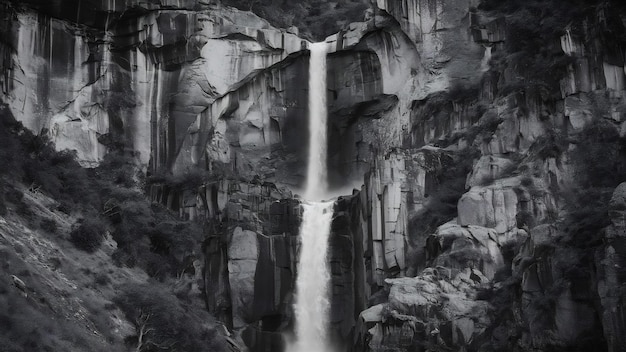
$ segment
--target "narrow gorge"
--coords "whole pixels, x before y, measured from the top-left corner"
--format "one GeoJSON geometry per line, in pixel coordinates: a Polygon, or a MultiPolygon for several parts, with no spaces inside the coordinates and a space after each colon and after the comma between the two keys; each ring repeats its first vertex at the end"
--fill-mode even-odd
{"type": "Polygon", "coordinates": [[[626,5],[618,0],[158,0],[110,0],[24,1],[0,0],[0,299],[0,346],[7,351],[247,351],[251,352],[514,351],[625,351],[626,333],[626,5]]]}

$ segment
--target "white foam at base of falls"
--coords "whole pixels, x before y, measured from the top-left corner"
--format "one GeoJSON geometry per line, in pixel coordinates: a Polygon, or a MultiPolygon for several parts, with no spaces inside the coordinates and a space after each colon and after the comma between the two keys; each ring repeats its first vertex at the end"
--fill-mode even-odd
{"type": "Polygon", "coordinates": [[[333,202],[303,204],[304,210],[300,234],[301,238],[301,248],[298,266],[298,274],[296,292],[297,301],[294,307],[296,320],[295,341],[288,350],[292,352],[326,352],[330,350],[327,344],[327,333],[330,302],[328,296],[328,284],[331,279],[327,262],[328,240],[333,211],[333,202]]]}

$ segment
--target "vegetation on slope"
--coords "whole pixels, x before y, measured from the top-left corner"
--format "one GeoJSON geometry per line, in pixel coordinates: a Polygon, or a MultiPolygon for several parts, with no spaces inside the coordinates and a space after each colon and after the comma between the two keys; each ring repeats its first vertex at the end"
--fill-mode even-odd
{"type": "Polygon", "coordinates": [[[368,7],[367,1],[355,0],[339,0],[333,1],[323,0],[221,0],[224,4],[253,12],[267,20],[273,25],[280,28],[295,26],[299,28],[301,36],[314,41],[318,41],[340,30],[351,22],[363,21],[365,11],[368,7]]]}
{"type": "MultiPolygon", "coordinates": [[[[598,279],[599,254],[606,243],[604,230],[610,223],[608,207],[612,193],[619,184],[626,181],[626,139],[619,135],[623,118],[614,116],[616,101],[621,101],[614,92],[576,93],[581,97],[591,101],[593,106],[564,106],[561,83],[574,59],[562,52],[560,40],[568,25],[581,23],[589,37],[583,39],[591,62],[605,50],[605,56],[618,52],[617,59],[599,59],[618,61],[615,65],[622,66],[626,32],[623,20],[626,7],[625,2],[584,0],[569,2],[558,1],[483,0],[478,8],[487,18],[504,18],[505,42],[494,45],[494,56],[491,62],[490,83],[498,86],[495,101],[481,95],[482,88],[475,91],[458,86],[451,88],[445,100],[463,100],[474,104],[515,110],[515,116],[507,115],[507,123],[538,123],[520,129],[520,140],[535,140],[529,150],[512,143],[513,148],[496,148],[496,156],[513,163],[498,174],[498,178],[510,178],[519,183],[517,226],[531,233],[532,241],[520,236],[499,248],[507,264],[494,278],[496,284],[481,292],[477,299],[491,302],[495,322],[484,334],[485,339],[475,339],[471,350],[488,351],[514,350],[575,351],[605,351],[607,347],[602,326],[600,299],[597,285],[598,279]],[[584,322],[562,322],[563,307],[571,302],[574,313],[588,320],[584,322]],[[578,109],[583,112],[586,126],[580,129],[569,110],[578,109]],[[522,207],[532,202],[531,210],[522,207]]],[[[501,121],[493,119],[492,123],[476,123],[462,133],[449,134],[446,140],[437,141],[438,147],[467,146],[463,153],[469,154],[438,176],[442,191],[432,193],[423,208],[409,223],[409,233],[412,239],[433,233],[437,226],[457,216],[456,202],[465,191],[465,178],[480,153],[470,154],[478,147],[486,155],[491,155],[493,132],[501,121]],[[460,137],[467,143],[456,143],[460,137]]],[[[423,109],[417,120],[417,128],[428,125],[421,120],[440,115],[436,105],[434,109],[423,109]]],[[[507,143],[504,138],[515,140],[519,136],[498,134],[499,142],[507,143]]],[[[434,107],[441,96],[431,95],[428,100],[434,107]]],[[[412,253],[409,258],[423,258],[423,253],[412,253]]],[[[602,61],[589,64],[602,69],[602,61]]],[[[598,88],[603,84],[600,76],[598,88]]]]}
{"type": "Polygon", "coordinates": [[[44,137],[34,135],[13,119],[7,107],[0,105],[0,166],[0,213],[0,264],[5,274],[0,277],[0,325],[2,329],[0,344],[8,351],[110,350],[163,351],[218,351],[226,349],[225,340],[217,332],[214,320],[204,309],[195,278],[194,264],[204,235],[199,225],[180,221],[167,210],[146,200],[131,160],[121,155],[111,155],[96,169],[84,169],[76,161],[72,153],[55,151],[44,137]],[[20,288],[10,274],[25,282],[25,289],[20,288]]]}
{"type": "MultiPolygon", "coordinates": [[[[596,13],[597,9],[607,5],[616,10],[626,10],[626,6],[623,2],[616,0],[577,0],[573,1],[551,0],[546,1],[540,0],[509,0],[505,1],[495,0],[482,0],[478,8],[485,11],[494,17],[502,17],[506,19],[506,38],[504,50],[495,52],[491,64],[493,68],[501,73],[508,71],[504,84],[499,87],[499,94],[504,95],[514,91],[521,91],[538,96],[545,100],[560,100],[560,92],[559,81],[566,75],[568,65],[572,63],[572,58],[564,54],[560,46],[560,39],[565,32],[569,25],[581,23],[590,13],[596,13]]],[[[624,27],[621,22],[609,17],[610,27],[624,27]]],[[[616,35],[616,33],[604,33],[609,36],[616,35]]]]}
{"type": "MultiPolygon", "coordinates": [[[[519,262],[513,276],[508,278],[485,298],[492,303],[498,326],[489,333],[491,341],[480,350],[500,350],[515,347],[523,350],[531,348],[554,351],[602,351],[607,349],[598,311],[588,324],[589,330],[570,341],[564,341],[557,331],[555,318],[558,306],[568,292],[575,297],[576,304],[598,310],[596,287],[596,253],[603,245],[604,230],[609,223],[608,204],[615,187],[626,180],[626,147],[624,138],[620,137],[619,124],[607,117],[609,104],[596,93],[590,121],[580,132],[561,130],[549,125],[545,135],[537,139],[524,159],[526,171],[531,171],[534,158],[545,166],[550,159],[556,160],[560,170],[570,174],[571,184],[565,187],[555,182],[541,192],[551,192],[560,206],[560,212],[550,219],[553,231],[550,243],[534,245],[534,254],[525,258],[521,248],[515,249],[519,262]],[[522,286],[522,274],[533,274],[532,270],[550,275],[549,279],[541,277],[540,292],[524,292],[522,286]],[[527,273],[527,265],[538,265],[527,273]],[[518,310],[522,315],[516,316],[518,310]]],[[[502,97],[516,91],[537,98],[546,105],[563,104],[559,84],[572,60],[560,51],[560,39],[568,25],[580,23],[587,18],[586,26],[592,27],[595,22],[591,17],[603,6],[619,12],[626,10],[623,2],[585,0],[569,2],[555,0],[545,1],[499,1],[483,0],[480,7],[495,17],[505,16],[507,20],[507,40],[503,50],[493,57],[492,69],[505,78],[497,91],[502,97]]],[[[609,15],[606,20],[612,33],[600,33],[599,36],[623,36],[624,26],[609,15]]],[[[522,185],[532,190],[532,177],[522,178],[522,185]]],[[[597,37],[598,43],[603,43],[608,39],[597,37]]],[[[608,45],[620,45],[609,40],[608,45]]]]}

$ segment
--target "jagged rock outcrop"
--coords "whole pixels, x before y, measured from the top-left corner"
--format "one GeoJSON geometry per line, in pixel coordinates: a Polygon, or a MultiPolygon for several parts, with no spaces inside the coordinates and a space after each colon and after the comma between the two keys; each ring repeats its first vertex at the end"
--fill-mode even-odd
{"type": "Polygon", "coordinates": [[[594,295],[591,278],[575,267],[574,253],[571,249],[558,247],[555,243],[561,235],[555,225],[545,224],[530,229],[530,235],[513,261],[513,276],[521,278],[520,285],[521,295],[519,301],[515,302],[515,309],[519,309],[520,315],[518,323],[525,328],[518,343],[526,349],[537,348],[541,349],[547,346],[574,346],[585,342],[596,333],[599,323],[595,308],[594,295]],[[547,306],[552,310],[552,314],[545,315],[547,306]]]}
{"type": "Polygon", "coordinates": [[[606,89],[618,91],[624,90],[625,84],[624,57],[619,53],[623,51],[624,41],[620,38],[618,33],[623,33],[624,25],[617,16],[609,14],[611,6],[605,6],[600,8],[581,24],[573,24],[565,28],[565,33],[561,38],[561,47],[564,53],[573,58],[573,62],[568,68],[568,74],[561,82],[561,92],[563,97],[583,92],[589,92],[599,89],[606,89]]]}
{"type": "MultiPolygon", "coordinates": [[[[463,226],[476,225],[495,229],[498,233],[503,234],[530,224],[525,223],[522,214],[529,214],[538,222],[543,222],[550,210],[555,210],[555,202],[549,193],[541,191],[541,187],[529,185],[528,189],[522,186],[520,178],[505,178],[497,181],[493,184],[485,186],[474,186],[460,198],[458,205],[458,223],[463,226]]],[[[531,181],[525,178],[525,184],[531,181]]]]}
{"type": "Polygon", "coordinates": [[[385,303],[378,304],[362,312],[357,325],[357,342],[355,351],[376,351],[387,348],[394,348],[402,350],[447,348],[462,350],[473,344],[491,323],[490,307],[487,302],[476,299],[478,288],[492,280],[496,272],[503,269],[504,265],[497,233],[493,230],[474,226],[464,228],[450,222],[442,226],[428,239],[427,252],[430,257],[436,258],[431,267],[423,270],[418,276],[384,280],[389,292],[385,303]]]}
{"type": "Polygon", "coordinates": [[[480,75],[481,58],[485,51],[480,44],[471,39],[469,28],[475,23],[470,23],[470,7],[475,6],[477,2],[469,0],[411,0],[402,2],[382,0],[376,0],[377,7],[392,15],[399,23],[404,32],[416,44],[421,60],[421,65],[428,71],[435,74],[427,76],[429,81],[425,84],[430,92],[444,90],[453,82],[460,79],[467,80],[472,80],[480,75]]]}
{"type": "MultiPolygon", "coordinates": [[[[7,25],[3,29],[5,59],[3,63],[3,94],[17,119],[34,131],[48,130],[58,147],[78,150],[78,157],[88,165],[99,162],[107,150],[100,137],[111,134],[125,146],[140,154],[140,160],[145,166],[152,157],[154,166],[172,162],[191,123],[220,95],[255,70],[263,69],[302,49],[302,40],[290,33],[273,28],[265,21],[250,13],[216,5],[200,5],[191,0],[187,6],[164,4],[160,6],[141,4],[131,14],[120,4],[111,8],[96,7],[96,12],[106,14],[106,22],[98,26],[72,25],[62,19],[39,16],[31,10],[18,8],[10,3],[2,4],[7,25]],[[239,60],[229,60],[234,55],[239,60]]],[[[65,12],[54,7],[50,12],[57,14],[65,12]]]]}
{"type": "Polygon", "coordinates": [[[602,324],[609,351],[620,351],[626,342],[622,333],[626,326],[625,316],[626,308],[626,297],[624,293],[625,262],[624,243],[626,236],[625,218],[626,202],[626,184],[621,183],[614,192],[609,205],[609,215],[611,222],[605,233],[605,244],[596,254],[598,282],[597,288],[602,308],[601,313],[602,324]]]}
{"type": "Polygon", "coordinates": [[[371,280],[382,287],[384,278],[397,275],[404,275],[409,266],[405,257],[407,252],[409,239],[409,220],[421,209],[429,194],[434,191],[435,187],[434,183],[435,175],[441,168],[443,164],[450,162],[449,156],[444,152],[435,148],[424,148],[416,151],[409,150],[405,151],[400,150],[392,152],[376,161],[376,169],[366,177],[366,185],[362,191],[365,195],[365,211],[367,215],[369,236],[371,243],[371,280]]]}
{"type": "MultiPolygon", "coordinates": [[[[363,23],[353,23],[328,38],[329,180],[334,191],[345,194],[335,205],[329,257],[332,274],[332,337],[338,345],[357,351],[436,349],[530,351],[582,344],[602,330],[610,350],[617,351],[624,345],[622,249],[623,185],[616,190],[611,205],[611,223],[596,254],[594,267],[575,270],[581,249],[567,243],[565,230],[556,226],[567,214],[563,191],[575,188],[578,170],[573,170],[577,135],[597,120],[607,121],[626,135],[623,21],[611,15],[610,6],[600,6],[579,25],[569,25],[559,41],[537,50],[540,60],[562,55],[567,72],[551,93],[546,82],[524,81],[524,71],[536,68],[513,60],[528,52],[508,53],[514,17],[483,12],[476,0],[377,0],[363,23]],[[459,178],[457,165],[468,166],[459,178]]],[[[127,149],[150,174],[150,198],[179,212],[181,218],[213,224],[205,240],[204,295],[208,309],[235,333],[235,339],[253,351],[282,351],[282,336],[293,324],[291,307],[298,248],[299,200],[293,195],[303,183],[307,140],[308,45],[290,31],[277,29],[250,13],[224,7],[212,1],[108,2],[67,14],[55,5],[29,0],[37,11],[3,1],[0,49],[2,99],[26,126],[36,132],[46,130],[58,149],[73,149],[86,167],[96,165],[109,149],[127,149]]]]}
{"type": "MultiPolygon", "coordinates": [[[[490,327],[474,334],[471,349],[490,348],[529,350],[544,349],[548,346],[591,346],[595,340],[602,346],[598,332],[601,325],[596,312],[597,302],[588,268],[577,268],[582,262],[572,259],[584,254],[572,244],[554,244],[574,235],[554,234],[553,223],[563,211],[562,192],[575,184],[578,171],[572,169],[571,139],[600,117],[622,123],[620,73],[608,74],[610,84],[597,86],[609,90],[600,92],[564,93],[563,100],[554,102],[528,91],[497,92],[512,80],[515,66],[488,73],[476,88],[471,85],[442,94],[413,98],[410,121],[401,141],[412,146],[435,144],[452,152],[476,148],[480,152],[466,181],[468,191],[459,199],[455,226],[459,229],[477,226],[497,238],[499,269],[484,275],[500,294],[510,298],[509,320],[499,328],[490,327]],[[503,340],[504,333],[513,337],[509,343],[503,340]],[[552,313],[546,316],[546,306],[552,313]]],[[[423,328],[415,329],[414,317],[420,318],[420,312],[388,317],[383,308],[392,301],[391,294],[381,306],[375,306],[363,312],[359,321],[360,349],[379,350],[389,348],[408,350],[415,347],[413,337],[416,332],[423,334],[423,328]]],[[[427,268],[415,280],[440,268],[476,268],[482,261],[458,264],[451,260],[463,253],[466,257],[479,258],[486,252],[473,252],[461,244],[473,242],[457,240],[458,252],[451,251],[454,255],[434,250],[441,242],[425,243],[425,252],[431,254],[426,261],[427,268]]],[[[470,19],[474,39],[500,51],[508,49],[504,46],[508,23],[503,19],[487,20],[473,10],[470,19]]],[[[418,21],[406,15],[407,2],[396,8],[389,4],[390,13],[397,17],[403,29],[418,21]]],[[[454,350],[464,350],[458,340],[431,338],[431,342],[446,345],[454,350]]],[[[593,50],[595,58],[594,72],[603,72],[602,55],[593,50]]],[[[502,308],[492,299],[488,299],[487,315],[502,308]]],[[[424,309],[440,310],[433,301],[423,300],[424,309]]],[[[410,291],[409,298],[419,297],[422,293],[410,291]]],[[[405,283],[398,283],[398,289],[409,291],[405,283]]],[[[394,279],[386,279],[392,293],[394,279]]],[[[563,49],[568,56],[580,51],[563,49]]],[[[622,32],[614,22],[611,30],[622,32]]],[[[436,234],[447,233],[441,226],[436,234]]],[[[424,53],[419,50],[421,60],[426,61],[424,53]]],[[[604,49],[606,45],[595,42],[596,46],[604,49]]],[[[428,336],[422,334],[421,341],[428,341],[428,336]]],[[[420,321],[435,321],[431,317],[420,321]]],[[[424,255],[418,251],[410,254],[424,255]]]]}
{"type": "Polygon", "coordinates": [[[291,319],[292,292],[295,284],[294,277],[297,261],[298,231],[301,217],[299,202],[289,199],[290,195],[278,190],[272,185],[252,185],[245,183],[234,183],[212,190],[219,193],[208,197],[219,202],[210,205],[208,214],[218,220],[221,226],[213,230],[205,245],[205,261],[204,276],[207,308],[235,332],[235,337],[253,350],[262,350],[266,348],[282,349],[282,336],[291,319]]]}
{"type": "Polygon", "coordinates": [[[330,266],[331,276],[330,287],[331,291],[330,324],[329,332],[334,345],[344,349],[348,349],[353,338],[355,322],[359,312],[367,307],[367,301],[371,292],[368,280],[370,278],[371,268],[365,266],[364,260],[367,240],[367,232],[363,231],[363,222],[361,210],[362,200],[358,193],[353,196],[340,197],[335,204],[330,236],[328,258],[330,266]]]}

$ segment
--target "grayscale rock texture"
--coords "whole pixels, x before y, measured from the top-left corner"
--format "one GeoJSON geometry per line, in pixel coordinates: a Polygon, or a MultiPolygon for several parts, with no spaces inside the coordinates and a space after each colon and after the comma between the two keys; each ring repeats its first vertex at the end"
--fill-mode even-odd
{"type": "MultiPolygon", "coordinates": [[[[364,4],[368,11],[321,40],[328,42],[329,182],[336,196],[329,257],[332,279],[331,335],[335,343],[348,351],[623,351],[626,344],[626,222],[626,187],[623,167],[607,185],[595,186],[588,162],[616,162],[626,154],[602,154],[603,136],[592,135],[599,124],[621,142],[626,132],[626,10],[616,1],[605,1],[559,27],[556,41],[536,40],[537,32],[518,30],[535,18],[522,11],[494,9],[476,0],[373,0],[364,4]],[[607,190],[603,227],[581,225],[576,220],[591,218],[580,210],[588,206],[576,191],[598,187],[607,190]],[[517,44],[535,40],[542,46],[531,52],[515,49],[517,44]],[[519,57],[536,56],[547,62],[548,69],[519,57]]],[[[203,248],[202,287],[207,309],[231,331],[243,350],[279,351],[294,322],[292,310],[301,212],[299,192],[305,178],[307,147],[308,39],[299,37],[297,29],[281,29],[251,12],[229,7],[228,1],[81,1],[78,12],[61,3],[31,0],[24,3],[0,2],[0,84],[3,100],[16,118],[35,133],[48,135],[58,150],[74,149],[83,167],[96,167],[110,150],[123,150],[134,157],[137,167],[148,176],[171,176],[186,180],[202,174],[203,182],[183,191],[159,181],[149,186],[147,197],[177,212],[181,218],[211,227],[203,248]]]]}

